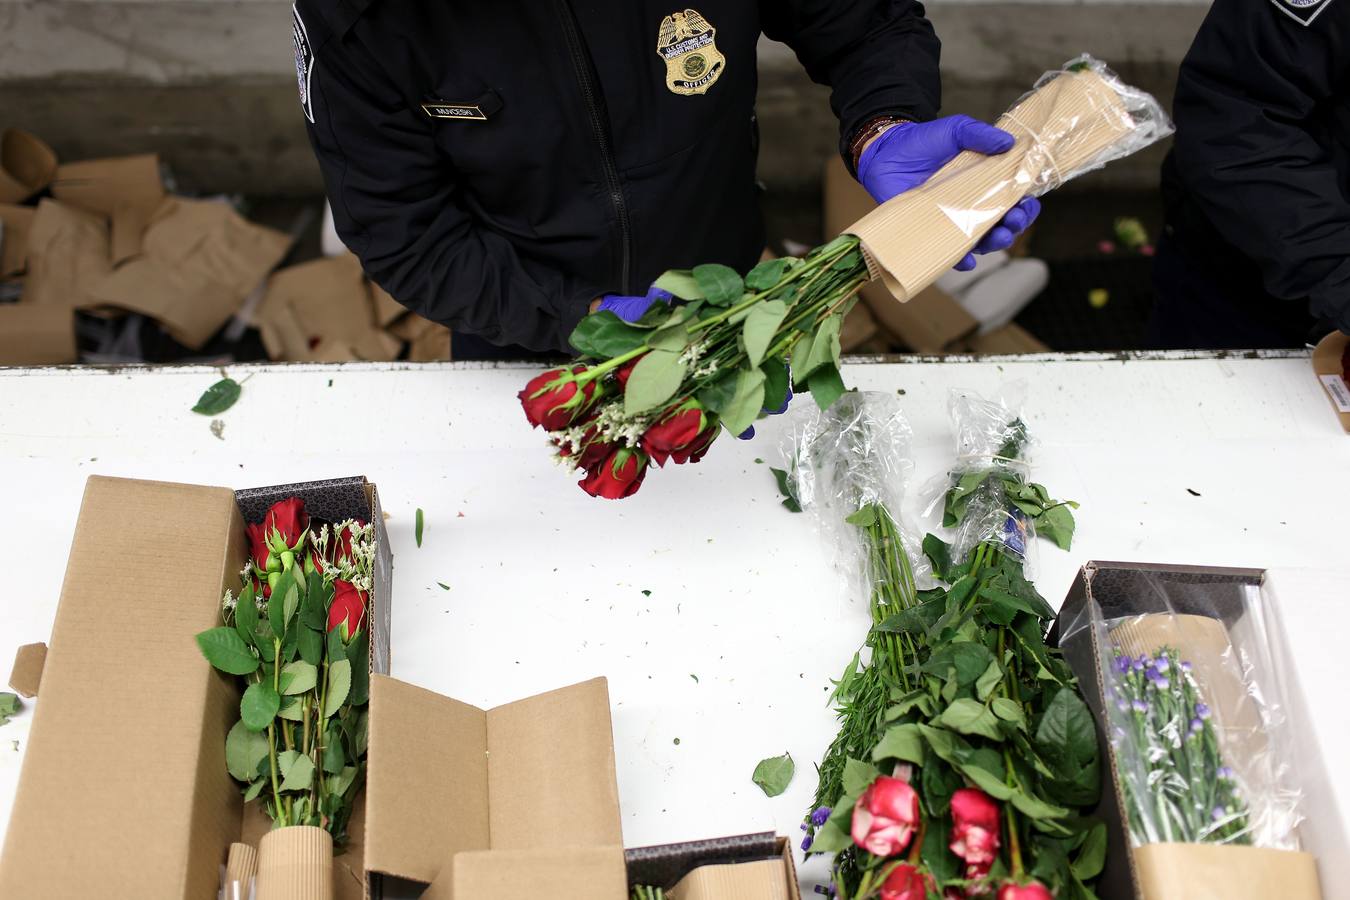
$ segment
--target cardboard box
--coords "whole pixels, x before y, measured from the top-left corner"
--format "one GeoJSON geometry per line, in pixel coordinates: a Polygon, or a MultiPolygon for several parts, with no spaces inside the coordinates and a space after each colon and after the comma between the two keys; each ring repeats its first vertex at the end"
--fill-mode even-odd
{"type": "MultiPolygon", "coordinates": [[[[861,295],[879,325],[905,347],[917,353],[939,353],[951,351],[957,343],[975,333],[980,324],[950,296],[935,286],[928,287],[904,303],[897,300],[880,281],[873,281],[863,287],[861,295]]],[[[848,172],[841,159],[832,155],[824,171],[824,223],[827,236],[838,234],[877,206],[866,191],[848,172]]]]}
{"type": "MultiPolygon", "coordinates": [[[[1146,617],[1129,624],[1131,641],[1141,637],[1148,644],[1174,646],[1196,662],[1196,672],[1207,670],[1199,659],[1222,659],[1250,631],[1260,627],[1273,643],[1273,659],[1289,659],[1290,649],[1279,625],[1279,611],[1263,609],[1261,626],[1247,621],[1251,590],[1262,590],[1262,607],[1271,604],[1263,589],[1263,570],[1105,562],[1090,562],[1082,568],[1065,601],[1050,636],[1060,646],[1096,719],[1100,746],[1105,750],[1103,798],[1095,814],[1107,824],[1109,834],[1106,864],[1096,890],[1102,900],[1191,900],[1204,897],[1261,900],[1277,894],[1285,900],[1318,900],[1318,858],[1312,853],[1246,847],[1172,843],[1149,844],[1132,850],[1114,749],[1108,737],[1106,712],[1107,690],[1102,674],[1114,651],[1100,622],[1133,616],[1146,617]],[[1139,629],[1154,629],[1152,636],[1137,635],[1139,629]]],[[[1298,828],[1302,844],[1339,868],[1345,849],[1338,822],[1309,818],[1298,828]]],[[[1295,746],[1314,748],[1295,764],[1305,797],[1328,782],[1312,735],[1296,734],[1295,746]]],[[[1221,693],[1247,692],[1246,685],[1227,685],[1221,673],[1205,686],[1216,709],[1225,706],[1221,693]]],[[[1286,710],[1286,728],[1304,728],[1292,710],[1286,710]]],[[[1296,678],[1282,667],[1277,676],[1287,686],[1296,678]]],[[[1242,760],[1227,761],[1241,772],[1242,760]]],[[[1250,704],[1239,715],[1254,714],[1250,704]]],[[[1252,748],[1253,752],[1268,752],[1264,746],[1252,748]]]]}
{"type": "Polygon", "coordinates": [[[357,515],[376,523],[379,544],[371,616],[371,685],[367,782],[350,825],[351,843],[333,862],[336,899],[514,900],[546,883],[549,897],[579,900],[625,900],[633,877],[673,879],[676,900],[799,900],[790,850],[771,834],[623,852],[607,684],[600,678],[486,711],[387,677],[391,565],[378,494],[360,477],[234,492],[221,488],[95,477],[89,479],[76,529],[21,778],[0,866],[0,897],[198,900],[213,896],[228,847],[234,840],[255,844],[270,826],[257,804],[241,805],[241,791],[225,771],[224,738],[239,709],[238,680],[214,671],[200,656],[192,636],[217,624],[223,590],[234,587],[248,551],[244,522],[260,521],[273,501],[301,496],[310,514],[330,521],[357,515]],[[173,589],[157,590],[151,573],[164,572],[168,560],[173,589]],[[117,703],[108,702],[108,683],[124,688],[117,703]]]}
{"type": "Polygon", "coordinates": [[[1350,352],[1350,337],[1340,332],[1334,332],[1319,342],[1312,355],[1313,368],[1345,431],[1350,434],[1350,383],[1346,378],[1346,354],[1350,352]]]}
{"type": "Polygon", "coordinates": [[[973,353],[980,355],[1011,355],[1049,352],[1050,348],[1025,329],[1015,323],[1010,323],[983,335],[974,335],[964,341],[965,347],[973,353]]]}
{"type": "MultiPolygon", "coordinates": [[[[193,635],[218,624],[223,590],[235,588],[248,548],[243,522],[259,520],[274,500],[299,494],[314,515],[336,519],[358,514],[376,524],[379,545],[371,617],[371,670],[387,671],[391,559],[376,490],[360,477],[231,493],[223,488],[96,477],[88,481],[74,536],[29,741],[0,864],[0,897],[198,900],[215,895],[226,848],[241,837],[241,792],[226,771],[223,739],[239,713],[237,680],[213,670],[200,656],[193,635]]],[[[338,898],[362,897],[362,880],[339,879],[338,898]]],[[[350,855],[337,857],[338,874],[351,865],[350,855]]],[[[359,837],[359,815],[350,826],[359,837]]]]}
{"type": "Polygon", "coordinates": [[[32,366],[70,364],[78,361],[74,330],[74,312],[68,307],[19,303],[15,304],[0,304],[0,366],[32,366]]]}
{"type": "Polygon", "coordinates": [[[73,207],[107,217],[111,224],[111,259],[114,265],[140,253],[146,227],[166,196],[160,173],[160,161],[157,153],[115,158],[90,160],[60,165],[57,169],[51,187],[52,195],[59,201],[73,207]]]}
{"type": "Polygon", "coordinates": [[[57,168],[57,158],[52,149],[34,135],[16,128],[9,128],[0,134],[0,203],[19,203],[38,193],[49,185],[57,168]]]}

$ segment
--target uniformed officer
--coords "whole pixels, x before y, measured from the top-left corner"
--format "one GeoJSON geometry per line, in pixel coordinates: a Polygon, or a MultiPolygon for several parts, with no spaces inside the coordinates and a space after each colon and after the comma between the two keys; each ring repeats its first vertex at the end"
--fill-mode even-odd
{"type": "Polygon", "coordinates": [[[1167,221],[1155,260],[1156,307],[1151,329],[1156,343],[1169,347],[1298,347],[1335,327],[1350,333],[1350,0],[1215,0],[1181,68],[1174,107],[1176,143],[1162,170],[1167,221]]]}
{"type": "MultiPolygon", "coordinates": [[[[1007,133],[964,116],[933,120],[939,104],[938,41],[916,0],[701,0],[697,10],[661,0],[297,0],[293,30],[301,103],[340,235],[374,280],[412,311],[451,327],[458,359],[565,350],[567,336],[582,316],[600,306],[630,318],[646,307],[646,288],[663,270],[716,261],[745,272],[765,247],[755,185],[756,48],[761,32],[790,44],[815,81],[830,85],[845,160],[879,201],[921,182],[963,149],[1001,153],[1013,144],[1007,133]]],[[[1009,213],[976,249],[985,252],[1007,246],[1039,209],[1031,199],[1009,213]]]]}

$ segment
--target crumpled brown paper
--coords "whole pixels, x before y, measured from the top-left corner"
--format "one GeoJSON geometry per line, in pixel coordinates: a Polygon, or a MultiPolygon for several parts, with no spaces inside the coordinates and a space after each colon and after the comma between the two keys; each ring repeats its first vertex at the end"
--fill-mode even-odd
{"type": "Polygon", "coordinates": [[[358,260],[350,253],[283,269],[272,276],[256,318],[269,357],[290,361],[382,361],[395,359],[400,349],[399,342],[381,329],[377,319],[376,303],[358,260]]]}
{"type": "Polygon", "coordinates": [[[33,134],[11,127],[0,134],[0,203],[18,203],[36,194],[50,184],[57,168],[57,157],[47,145],[33,134]]]}
{"type": "Polygon", "coordinates": [[[57,168],[51,189],[54,198],[70,206],[109,217],[111,224],[111,257],[115,265],[141,252],[144,233],[151,219],[166,197],[160,174],[160,161],[156,153],[115,158],[90,160],[64,164],[57,168]]]}
{"type": "Polygon", "coordinates": [[[52,200],[43,199],[33,216],[27,239],[27,276],[24,282],[22,303],[72,309],[86,308],[95,304],[91,291],[111,272],[108,225],[101,216],[81,211],[52,200]]]}
{"type": "Polygon", "coordinates": [[[200,349],[240,308],[245,298],[284,257],[291,245],[288,235],[247,221],[226,203],[169,197],[162,203],[144,234],[143,253],[118,267],[91,289],[92,301],[143,314],[158,320],[175,339],[191,349],[200,349]]]}
{"type": "Polygon", "coordinates": [[[0,279],[22,273],[26,265],[28,238],[35,212],[32,208],[8,204],[0,204],[0,279]]]}

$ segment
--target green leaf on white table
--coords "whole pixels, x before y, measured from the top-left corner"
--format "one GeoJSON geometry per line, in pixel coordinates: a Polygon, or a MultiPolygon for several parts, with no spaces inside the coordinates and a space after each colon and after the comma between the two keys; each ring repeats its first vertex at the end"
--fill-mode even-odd
{"type": "Polygon", "coordinates": [[[802,508],[793,490],[793,486],[788,472],[782,469],[771,467],[770,470],[776,480],[779,491],[784,497],[781,504],[789,511],[795,513],[802,513],[802,508]]]}
{"type": "Polygon", "coordinates": [[[238,401],[243,385],[230,378],[223,378],[207,389],[200,397],[192,409],[193,412],[207,416],[214,416],[231,408],[238,401]]]}
{"type": "Polygon", "coordinates": [[[791,781],[795,771],[795,765],[790,755],[786,753],[779,757],[767,758],[759,762],[752,775],[752,779],[764,792],[767,797],[774,797],[783,793],[791,781]]]}
{"type": "Polygon", "coordinates": [[[241,698],[240,707],[241,719],[246,727],[255,732],[261,732],[273,722],[280,708],[280,698],[275,689],[270,684],[256,683],[248,686],[241,698]]]}
{"type": "Polygon", "coordinates": [[[243,721],[235,723],[227,735],[226,746],[226,755],[227,769],[232,777],[241,782],[248,782],[256,777],[260,762],[268,755],[268,743],[265,735],[249,729],[243,721]]]}
{"type": "Polygon", "coordinates": [[[788,308],[782,300],[760,301],[751,307],[743,325],[742,332],[746,353],[752,366],[760,366],[773,340],[775,333],[788,313],[788,308]]]}
{"type": "Polygon", "coordinates": [[[221,626],[196,634],[196,640],[203,655],[214,667],[229,674],[238,675],[247,675],[256,671],[259,661],[233,628],[221,626]]]}
{"type": "Polygon", "coordinates": [[[748,272],[745,278],[745,289],[756,292],[764,292],[775,286],[784,277],[798,260],[791,257],[783,257],[760,262],[748,272]]]}
{"type": "Polygon", "coordinates": [[[670,293],[674,296],[686,300],[704,299],[704,294],[692,272],[688,270],[669,270],[657,278],[652,286],[670,293]]]}
{"type": "Polygon", "coordinates": [[[687,368],[680,351],[653,349],[642,356],[630,375],[624,395],[624,409],[626,415],[632,416],[658,408],[673,398],[683,381],[687,368]]]}
{"type": "Polygon", "coordinates": [[[730,267],[719,264],[704,264],[693,267],[692,274],[699,289],[710,305],[721,307],[728,307],[740,300],[744,291],[744,283],[740,276],[730,267]]]}
{"type": "Polygon", "coordinates": [[[752,425],[764,407],[764,391],[765,377],[763,371],[756,369],[741,370],[737,378],[735,393],[731,401],[722,413],[723,422],[733,435],[739,435],[752,425]]]}
{"type": "Polygon", "coordinates": [[[9,692],[0,692],[0,725],[6,724],[9,720],[9,718],[13,716],[21,709],[22,705],[17,695],[9,692]]]}
{"type": "Polygon", "coordinates": [[[338,711],[346,700],[351,687],[351,666],[348,660],[344,658],[334,662],[330,662],[327,687],[324,703],[323,714],[324,719],[330,717],[338,711]]]}
{"type": "Polygon", "coordinates": [[[417,547],[421,548],[423,539],[424,525],[424,513],[421,507],[416,509],[415,518],[415,539],[417,547]]]}
{"type": "Polygon", "coordinates": [[[438,586],[442,588],[443,590],[447,591],[451,590],[450,586],[442,582],[437,582],[438,586]]]}

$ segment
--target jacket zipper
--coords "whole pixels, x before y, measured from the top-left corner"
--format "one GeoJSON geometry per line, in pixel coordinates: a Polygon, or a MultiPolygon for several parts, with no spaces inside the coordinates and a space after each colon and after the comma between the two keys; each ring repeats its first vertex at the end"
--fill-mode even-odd
{"type": "Polygon", "coordinates": [[[607,113],[602,95],[597,88],[597,75],[591,58],[583,43],[576,18],[568,0],[557,0],[558,10],[577,81],[588,109],[593,134],[600,158],[610,200],[619,225],[621,250],[620,289],[625,295],[631,293],[630,281],[631,259],[631,224],[614,154],[607,113]]]}

